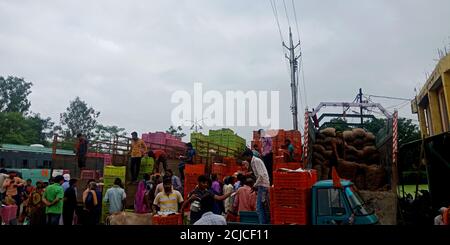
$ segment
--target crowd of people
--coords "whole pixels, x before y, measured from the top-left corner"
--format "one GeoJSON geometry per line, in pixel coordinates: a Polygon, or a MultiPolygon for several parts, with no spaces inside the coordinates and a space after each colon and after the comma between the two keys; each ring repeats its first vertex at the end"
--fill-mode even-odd
{"type": "MultiPolygon", "coordinates": [[[[248,170],[246,174],[242,172],[219,179],[217,174],[199,176],[195,188],[187,191],[187,199],[183,199],[184,187],[184,169],[187,164],[194,164],[194,159],[196,152],[191,143],[187,143],[187,149],[184,155],[178,158],[182,161],[178,166],[180,175],[176,176],[167,164],[168,156],[164,150],[149,150],[143,141],[137,137],[137,133],[132,133],[130,173],[131,177],[131,184],[137,183],[137,187],[134,199],[134,212],[138,214],[166,214],[183,213],[189,207],[189,222],[193,225],[223,225],[230,221],[235,221],[241,212],[256,212],[260,224],[270,224],[269,189],[272,184],[272,161],[273,157],[271,137],[266,137],[263,131],[259,131],[261,140],[261,150],[256,143],[251,150],[247,149],[241,157],[248,170]],[[154,159],[153,171],[143,174],[143,178],[138,181],[141,161],[146,157],[154,159]]],[[[23,180],[18,172],[0,169],[0,195],[3,223],[14,225],[18,224],[41,225],[72,225],[76,224],[93,225],[101,223],[102,203],[106,204],[109,214],[117,214],[125,211],[127,194],[121,179],[116,178],[112,187],[104,191],[102,181],[88,180],[86,186],[79,186],[79,181],[68,174],[60,175],[50,179],[46,182],[39,181],[33,184],[31,179],[23,180]],[[78,199],[78,188],[84,188],[82,196],[78,199]]],[[[75,149],[80,169],[85,168],[88,141],[79,133],[75,149]]],[[[436,225],[448,225],[449,219],[449,208],[441,208],[435,220],[436,225]]],[[[286,161],[292,160],[294,149],[290,141],[286,140],[283,153],[286,161]]]]}
{"type": "MultiPolygon", "coordinates": [[[[268,207],[269,199],[268,192],[271,181],[270,171],[272,162],[271,139],[262,135],[262,149],[247,150],[242,156],[248,165],[249,171],[220,179],[214,174],[210,176],[203,175],[199,177],[197,186],[192,190],[188,190],[187,200],[183,199],[184,187],[184,169],[186,164],[194,164],[194,159],[196,152],[191,143],[186,144],[187,148],[186,153],[179,157],[180,161],[178,168],[180,176],[176,176],[167,164],[168,156],[163,150],[149,150],[143,141],[133,131],[132,135],[130,155],[131,159],[130,164],[131,183],[137,183],[137,188],[134,199],[134,213],[146,213],[161,214],[180,213],[190,205],[189,219],[191,224],[206,224],[208,220],[217,224],[222,224],[226,220],[233,220],[242,211],[257,211],[261,225],[269,223],[268,207]],[[144,157],[150,157],[154,159],[153,171],[143,175],[142,179],[138,180],[141,162],[144,157]]],[[[107,190],[102,189],[104,183],[89,180],[86,186],[78,186],[79,181],[68,174],[52,178],[46,182],[40,181],[34,184],[29,180],[23,181],[17,172],[8,172],[2,168],[0,175],[0,197],[5,208],[15,209],[15,217],[10,217],[11,224],[15,223],[37,225],[42,224],[55,225],[62,224],[66,225],[81,224],[91,225],[100,223],[102,203],[106,203],[110,214],[118,213],[125,210],[127,196],[120,178],[115,179],[113,186],[107,190]],[[81,199],[83,206],[79,205],[78,188],[84,188],[81,199]]],[[[86,155],[88,151],[88,141],[82,134],[78,134],[74,151],[77,157],[78,166],[82,171],[86,166],[86,155]]]]}

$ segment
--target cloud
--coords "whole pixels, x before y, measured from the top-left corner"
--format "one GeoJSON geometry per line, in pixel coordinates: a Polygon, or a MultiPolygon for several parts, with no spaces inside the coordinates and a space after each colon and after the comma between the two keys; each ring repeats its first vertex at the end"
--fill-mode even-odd
{"type": "MultiPolygon", "coordinates": [[[[33,83],[32,110],[51,117],[56,121],[72,99],[79,96],[101,112],[101,121],[106,124],[118,125],[130,131],[151,131],[167,129],[170,123],[170,114],[174,106],[170,101],[172,93],[177,90],[192,91],[194,82],[203,82],[205,89],[224,91],[229,90],[280,90],[280,103],[281,127],[291,128],[289,77],[277,27],[269,1],[190,0],[116,1],[0,1],[0,75],[22,76],[33,83]]],[[[410,98],[414,96],[414,87],[425,80],[424,72],[433,70],[436,49],[441,47],[449,35],[450,16],[445,12],[450,6],[450,2],[444,0],[426,1],[363,1],[359,0],[337,1],[305,1],[295,0],[302,44],[304,72],[309,107],[315,107],[320,101],[352,101],[360,87],[365,93],[410,98]]],[[[282,1],[277,0],[277,8],[284,40],[287,40],[288,25],[282,1]]],[[[297,34],[291,1],[286,1],[295,38],[297,34]]],[[[235,128],[247,138],[251,137],[250,128],[235,128]]],[[[402,101],[380,101],[388,108],[402,101]]],[[[412,118],[407,105],[401,111],[402,115],[412,118]]]]}

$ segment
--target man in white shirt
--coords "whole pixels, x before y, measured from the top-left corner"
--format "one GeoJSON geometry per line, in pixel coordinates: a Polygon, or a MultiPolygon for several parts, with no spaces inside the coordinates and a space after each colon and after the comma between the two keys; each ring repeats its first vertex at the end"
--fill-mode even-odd
{"type": "Polygon", "coordinates": [[[256,208],[258,215],[260,224],[269,224],[270,220],[269,209],[269,196],[268,192],[270,187],[270,181],[268,173],[264,163],[260,158],[254,157],[252,150],[248,149],[244,152],[243,156],[246,161],[249,162],[252,168],[253,172],[256,177],[256,181],[253,188],[257,193],[257,204],[256,208]]]}

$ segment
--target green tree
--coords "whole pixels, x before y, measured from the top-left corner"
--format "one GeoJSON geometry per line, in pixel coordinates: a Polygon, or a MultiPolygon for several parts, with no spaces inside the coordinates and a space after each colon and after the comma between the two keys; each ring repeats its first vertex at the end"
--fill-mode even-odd
{"type": "Polygon", "coordinates": [[[166,133],[170,134],[181,139],[182,138],[186,136],[186,134],[181,131],[183,130],[181,126],[179,126],[175,128],[174,126],[170,126],[168,130],[166,130],[166,133]]]}
{"type": "Polygon", "coordinates": [[[78,133],[82,133],[90,138],[94,135],[94,131],[98,124],[97,119],[101,113],[96,111],[91,107],[89,107],[87,103],[83,101],[77,96],[73,101],[71,101],[69,106],[64,113],[60,114],[60,122],[61,126],[56,129],[61,130],[61,133],[66,137],[71,138],[75,137],[78,133]]]}
{"type": "Polygon", "coordinates": [[[414,124],[411,119],[401,118],[399,118],[398,123],[398,128],[399,144],[400,146],[406,143],[417,140],[421,139],[421,134],[418,125],[414,124]]]}
{"type": "MultiPolygon", "coordinates": [[[[404,144],[416,140],[421,139],[420,132],[418,125],[414,124],[411,119],[403,118],[398,118],[398,141],[400,146],[404,144]]],[[[374,133],[375,135],[382,129],[386,127],[386,119],[379,119],[375,119],[369,120],[365,122],[364,127],[367,131],[374,133]]]]}
{"type": "Polygon", "coordinates": [[[9,76],[5,79],[4,77],[0,76],[0,112],[17,112],[23,114],[27,114],[32,103],[28,100],[28,96],[31,92],[32,82],[27,82],[22,78],[15,77],[9,76]]]}
{"type": "Polygon", "coordinates": [[[18,112],[0,112],[0,143],[5,143],[26,145],[33,144],[41,144],[47,146],[50,144],[48,140],[51,136],[51,129],[53,124],[49,118],[41,118],[39,114],[34,114],[30,116],[25,116],[18,112]]]}
{"type": "Polygon", "coordinates": [[[336,131],[338,131],[342,132],[350,129],[350,128],[346,120],[342,118],[334,118],[330,120],[330,122],[326,125],[332,126],[330,127],[336,128],[336,131]]]}
{"type": "Polygon", "coordinates": [[[94,140],[97,141],[109,141],[115,136],[125,136],[128,134],[127,133],[124,128],[122,128],[115,126],[106,126],[99,124],[98,124],[94,130],[94,140]]]}
{"type": "Polygon", "coordinates": [[[386,119],[374,118],[375,119],[365,120],[363,128],[369,132],[371,132],[376,135],[380,130],[386,127],[386,119]]]}

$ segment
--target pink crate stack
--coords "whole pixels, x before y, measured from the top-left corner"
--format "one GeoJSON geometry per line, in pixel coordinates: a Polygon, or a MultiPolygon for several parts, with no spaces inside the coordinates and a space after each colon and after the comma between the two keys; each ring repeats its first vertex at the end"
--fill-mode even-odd
{"type": "Polygon", "coordinates": [[[162,132],[157,132],[153,133],[149,132],[150,133],[146,133],[142,134],[142,138],[143,140],[150,148],[157,149],[161,148],[162,145],[166,146],[175,147],[184,147],[185,145],[181,140],[181,139],[170,134],[162,132]]]}

